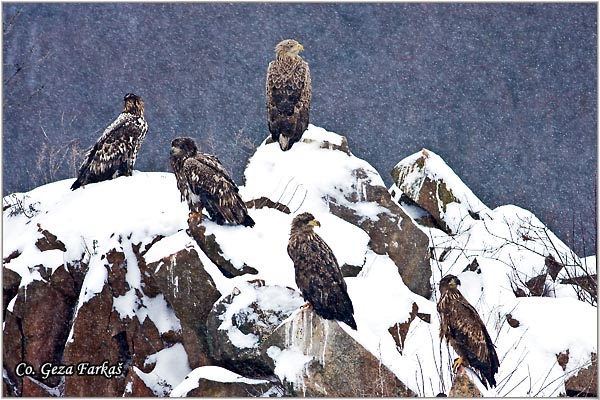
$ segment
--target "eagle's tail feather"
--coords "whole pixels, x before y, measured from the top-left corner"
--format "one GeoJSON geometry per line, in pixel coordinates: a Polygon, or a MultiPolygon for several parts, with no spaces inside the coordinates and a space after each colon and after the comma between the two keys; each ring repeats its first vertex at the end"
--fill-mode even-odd
{"type": "Polygon", "coordinates": [[[255,224],[255,222],[247,213],[242,223],[242,225],[248,227],[253,227],[255,224]]]}
{"type": "Polygon", "coordinates": [[[70,188],[71,190],[75,190],[79,188],[80,186],[81,188],[81,183],[79,179],[79,178],[75,180],[75,181],[70,188]]]}
{"type": "Polygon", "coordinates": [[[343,319],[342,322],[344,322],[354,330],[357,330],[357,326],[356,323],[352,314],[350,314],[343,319]]]}

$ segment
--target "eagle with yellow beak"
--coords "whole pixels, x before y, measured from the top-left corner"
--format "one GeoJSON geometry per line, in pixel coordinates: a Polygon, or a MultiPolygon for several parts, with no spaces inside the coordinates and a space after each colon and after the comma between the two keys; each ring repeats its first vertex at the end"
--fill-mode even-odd
{"type": "Polygon", "coordinates": [[[278,142],[282,151],[287,151],[300,140],[309,123],[309,114],[311,98],[311,80],[309,66],[300,56],[299,52],[305,48],[295,40],[288,39],[280,42],[275,49],[276,58],[269,63],[266,82],[266,101],[268,120],[268,125],[273,141],[278,142]]]}
{"type": "Polygon", "coordinates": [[[333,251],[321,237],[314,232],[314,226],[321,226],[311,213],[306,212],[296,216],[292,221],[291,230],[288,246],[288,254],[294,263],[296,283],[304,298],[313,308],[316,314],[326,319],[342,321],[356,331],[357,326],[353,316],[354,312],[353,305],[347,291],[347,286],[333,251]]]}

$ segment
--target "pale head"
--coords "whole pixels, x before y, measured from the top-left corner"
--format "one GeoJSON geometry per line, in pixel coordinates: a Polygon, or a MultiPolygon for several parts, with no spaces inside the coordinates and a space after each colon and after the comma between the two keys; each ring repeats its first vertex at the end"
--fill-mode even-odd
{"type": "Polygon", "coordinates": [[[275,51],[277,57],[288,56],[298,56],[299,52],[304,50],[303,46],[295,40],[291,39],[286,39],[277,44],[275,51]]]}

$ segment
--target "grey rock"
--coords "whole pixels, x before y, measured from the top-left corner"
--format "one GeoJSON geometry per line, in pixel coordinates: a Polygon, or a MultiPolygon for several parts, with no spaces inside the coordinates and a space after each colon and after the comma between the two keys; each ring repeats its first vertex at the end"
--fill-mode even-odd
{"type": "Polygon", "coordinates": [[[276,374],[280,372],[276,365],[290,355],[297,358],[304,357],[306,361],[304,365],[298,369],[295,377],[290,377],[288,369],[282,379],[287,391],[294,396],[361,397],[407,397],[415,395],[396,376],[373,355],[343,330],[337,322],[323,319],[317,315],[308,307],[295,314],[277,329],[266,341],[262,347],[270,361],[276,374]]]}

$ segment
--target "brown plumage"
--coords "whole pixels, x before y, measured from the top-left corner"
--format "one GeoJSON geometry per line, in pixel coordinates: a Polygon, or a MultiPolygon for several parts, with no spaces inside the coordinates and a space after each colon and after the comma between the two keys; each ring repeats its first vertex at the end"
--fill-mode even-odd
{"type": "Polygon", "coordinates": [[[206,208],[211,218],[219,225],[226,223],[239,224],[252,227],[255,223],[249,215],[245,204],[238,193],[238,188],[235,183],[230,177],[223,166],[215,156],[199,152],[193,139],[184,137],[174,139],[171,144],[171,151],[170,162],[175,174],[178,188],[181,194],[181,201],[186,200],[192,214],[201,214],[202,208],[206,208]]]}
{"type": "Polygon", "coordinates": [[[441,319],[440,328],[440,341],[444,338],[454,349],[460,358],[455,362],[455,366],[471,366],[479,375],[484,385],[488,388],[488,382],[491,387],[497,386],[494,375],[498,372],[499,362],[495,347],[483,322],[475,309],[463,296],[457,288],[461,281],[456,276],[447,275],[439,282],[440,297],[437,307],[441,319]]]}
{"type": "Polygon", "coordinates": [[[352,302],[347,292],[347,287],[336,259],[331,249],[321,237],[314,232],[313,228],[321,224],[309,213],[302,213],[295,217],[292,223],[290,236],[287,250],[290,257],[294,263],[296,283],[306,301],[310,303],[317,314],[326,319],[343,321],[353,329],[357,328],[353,315],[354,311],[352,302]]]}
{"type": "Polygon", "coordinates": [[[266,100],[269,129],[273,140],[279,143],[280,147],[283,151],[289,150],[295,142],[300,140],[309,123],[309,116],[311,97],[311,78],[308,64],[297,54],[305,48],[296,41],[289,39],[281,42],[275,47],[276,59],[269,64],[266,82],[266,100]]]}
{"type": "Polygon", "coordinates": [[[130,176],[136,160],[139,149],[148,129],[144,116],[144,103],[140,96],[129,93],[124,96],[124,109],[117,119],[107,127],[101,136],[94,145],[87,153],[78,173],[77,179],[70,188],[74,190],[87,184],[99,182],[116,178],[120,176],[130,176]]]}

